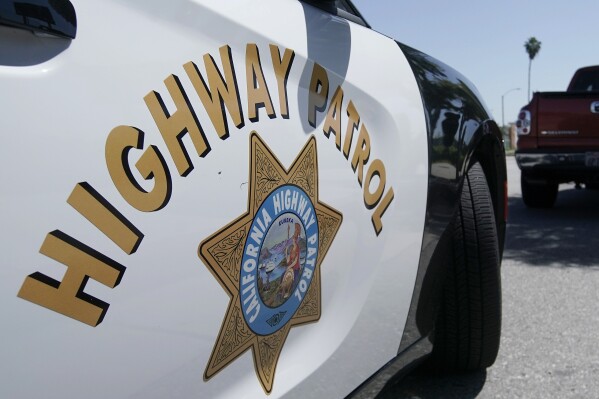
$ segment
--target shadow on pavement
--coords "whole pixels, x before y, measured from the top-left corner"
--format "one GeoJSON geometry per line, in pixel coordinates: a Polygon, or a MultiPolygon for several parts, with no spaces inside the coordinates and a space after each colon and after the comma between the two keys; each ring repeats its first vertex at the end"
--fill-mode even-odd
{"type": "Polygon", "coordinates": [[[376,399],[398,399],[402,398],[417,399],[471,399],[476,398],[483,388],[486,380],[487,375],[486,371],[482,371],[462,374],[434,375],[429,374],[422,371],[417,370],[409,375],[389,389],[377,396],[376,399]]]}
{"type": "MultiPolygon", "coordinates": [[[[597,267],[599,255],[599,190],[577,190],[571,185],[560,190],[555,206],[550,209],[532,209],[525,206],[520,196],[509,197],[509,216],[504,254],[504,259],[522,262],[534,266],[557,267],[597,267]]],[[[407,398],[411,399],[454,398],[472,399],[477,397],[484,388],[487,377],[486,371],[463,374],[445,375],[432,375],[416,370],[378,395],[376,399],[407,398]]]]}
{"type": "Polygon", "coordinates": [[[509,197],[509,212],[504,259],[520,261],[536,266],[563,267],[580,267],[597,265],[597,260],[599,256],[599,190],[578,190],[571,188],[559,192],[555,207],[548,209],[537,209],[527,208],[519,197],[509,197]]]}

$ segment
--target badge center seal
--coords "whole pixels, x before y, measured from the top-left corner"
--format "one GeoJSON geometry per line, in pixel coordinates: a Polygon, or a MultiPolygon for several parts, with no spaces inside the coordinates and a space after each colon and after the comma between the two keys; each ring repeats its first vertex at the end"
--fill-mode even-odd
{"type": "Polygon", "coordinates": [[[240,301],[245,321],[253,332],[260,335],[269,335],[281,329],[294,315],[304,299],[313,277],[318,255],[318,227],[312,202],[306,193],[300,188],[294,185],[283,185],[272,192],[260,206],[252,223],[244,248],[240,278],[240,301]]]}

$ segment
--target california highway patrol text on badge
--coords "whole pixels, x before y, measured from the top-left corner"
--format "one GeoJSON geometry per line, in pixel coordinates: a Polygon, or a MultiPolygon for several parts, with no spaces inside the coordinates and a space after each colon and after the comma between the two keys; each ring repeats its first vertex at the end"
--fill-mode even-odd
{"type": "Polygon", "coordinates": [[[298,325],[317,321],[321,315],[320,266],[342,222],[342,214],[318,200],[318,170],[316,140],[311,137],[289,169],[285,169],[257,133],[253,132],[250,138],[250,163],[248,205],[247,212],[202,242],[199,247],[199,256],[220,283],[231,299],[214,348],[203,377],[207,380],[251,348],[257,375],[267,394],[272,390],[277,362],[290,329],[298,325]]]}

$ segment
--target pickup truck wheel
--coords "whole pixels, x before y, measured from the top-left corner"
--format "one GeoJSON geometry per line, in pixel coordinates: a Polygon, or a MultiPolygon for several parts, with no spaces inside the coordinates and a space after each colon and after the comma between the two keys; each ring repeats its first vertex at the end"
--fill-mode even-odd
{"type": "Polygon", "coordinates": [[[526,176],[522,172],[521,177],[521,191],[523,200],[526,206],[533,208],[552,208],[557,198],[558,188],[558,184],[554,183],[533,183],[527,180],[526,176]]]}
{"type": "Polygon", "coordinates": [[[481,370],[493,364],[499,349],[501,325],[501,294],[500,259],[496,226],[492,202],[486,179],[481,166],[477,163],[469,171],[464,182],[457,216],[454,223],[453,240],[453,253],[450,258],[442,295],[442,302],[437,319],[433,351],[429,364],[435,370],[458,372],[465,371],[481,370]]]}

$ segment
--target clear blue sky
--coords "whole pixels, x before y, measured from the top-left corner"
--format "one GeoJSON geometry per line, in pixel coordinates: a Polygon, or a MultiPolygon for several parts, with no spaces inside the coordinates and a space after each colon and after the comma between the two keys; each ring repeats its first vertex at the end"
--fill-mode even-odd
{"type": "Polygon", "coordinates": [[[527,103],[528,56],[523,45],[529,37],[534,36],[542,43],[540,52],[532,62],[531,91],[560,91],[565,90],[575,70],[581,66],[599,65],[599,0],[576,0],[572,1],[554,0],[502,0],[498,1],[470,0],[451,2],[436,0],[404,1],[394,0],[352,0],[373,29],[435,57],[458,70],[476,85],[489,109],[500,125],[502,117],[501,96],[513,87],[522,89],[505,95],[505,122],[514,121],[521,106],[527,103]]]}

